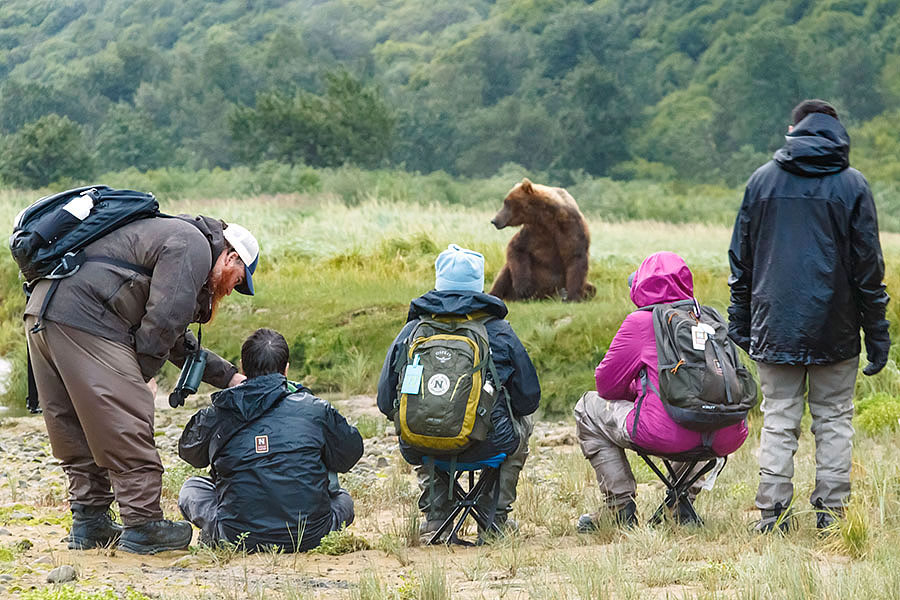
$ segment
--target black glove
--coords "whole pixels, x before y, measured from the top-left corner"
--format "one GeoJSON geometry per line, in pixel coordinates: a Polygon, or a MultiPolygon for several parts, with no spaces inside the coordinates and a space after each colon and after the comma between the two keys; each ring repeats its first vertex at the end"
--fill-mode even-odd
{"type": "Polygon", "coordinates": [[[881,371],[885,366],[889,357],[889,353],[891,342],[889,334],[885,331],[882,333],[865,336],[865,342],[868,364],[863,370],[863,374],[869,376],[874,375],[881,371]]]}

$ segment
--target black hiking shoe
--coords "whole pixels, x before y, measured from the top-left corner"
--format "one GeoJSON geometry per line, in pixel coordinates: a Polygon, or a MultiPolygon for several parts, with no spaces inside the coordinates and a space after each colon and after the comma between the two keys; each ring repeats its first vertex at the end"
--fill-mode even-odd
{"type": "Polygon", "coordinates": [[[629,500],[627,503],[617,508],[615,515],[615,522],[621,527],[631,528],[637,526],[638,522],[636,514],[636,505],[634,500],[629,500]]]}
{"type": "Polygon", "coordinates": [[[114,544],[119,538],[123,530],[122,526],[112,520],[110,513],[109,505],[99,506],[94,506],[78,504],[72,504],[71,509],[73,517],[73,523],[69,534],[65,539],[68,543],[68,549],[75,550],[84,550],[99,547],[108,547],[114,544]]]}
{"type": "Polygon", "coordinates": [[[760,509],[761,517],[754,528],[756,532],[762,534],[768,534],[776,531],[783,534],[788,532],[791,527],[791,515],[780,503],[776,503],[774,509],[760,509]]]}
{"type": "MultiPolygon", "coordinates": [[[[636,505],[634,500],[628,500],[626,503],[618,507],[610,508],[614,511],[614,521],[619,527],[628,528],[636,527],[638,524],[636,513],[636,505]]],[[[580,516],[576,523],[576,531],[579,533],[590,533],[599,529],[599,521],[601,517],[601,512],[590,514],[584,514],[580,516]]]]}
{"type": "Polygon", "coordinates": [[[677,502],[674,508],[670,507],[672,517],[674,521],[680,525],[687,526],[702,526],[703,522],[696,513],[696,511],[691,511],[687,504],[681,502],[677,502]]]}
{"type": "Polygon", "coordinates": [[[817,499],[814,505],[816,509],[816,527],[820,536],[825,535],[835,530],[839,519],[843,518],[843,507],[825,507],[821,499],[817,499]]]}
{"type": "Polygon", "coordinates": [[[150,521],[137,526],[126,526],[118,542],[118,548],[128,552],[140,554],[153,554],[165,551],[186,549],[189,545],[193,536],[193,530],[191,524],[186,521],[164,520],[150,521]]]}

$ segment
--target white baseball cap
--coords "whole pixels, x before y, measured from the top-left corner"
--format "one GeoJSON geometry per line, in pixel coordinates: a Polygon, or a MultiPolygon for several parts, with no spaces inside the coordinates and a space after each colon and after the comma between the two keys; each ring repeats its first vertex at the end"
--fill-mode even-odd
{"type": "Polygon", "coordinates": [[[247,229],[240,225],[226,223],[223,233],[225,239],[238,254],[245,266],[245,278],[243,282],[235,287],[235,290],[244,295],[254,295],[254,288],[252,280],[252,275],[257,267],[259,255],[259,246],[257,240],[247,229]]]}

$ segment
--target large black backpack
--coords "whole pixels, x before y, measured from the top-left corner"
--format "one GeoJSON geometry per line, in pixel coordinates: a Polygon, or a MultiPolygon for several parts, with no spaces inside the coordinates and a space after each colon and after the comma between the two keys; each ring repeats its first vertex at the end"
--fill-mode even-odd
{"type": "MultiPolygon", "coordinates": [[[[158,202],[152,194],[126,190],[117,190],[104,185],[97,185],[77,188],[41,198],[19,213],[14,222],[13,232],[9,240],[10,251],[25,280],[25,293],[29,296],[36,283],[43,279],[53,280],[41,307],[34,331],[39,330],[45,312],[60,280],[74,274],[87,261],[105,262],[148,275],[153,274],[144,267],[109,257],[86,257],[84,251],[86,246],[128,223],[145,218],[160,216],[158,202]]],[[[37,395],[29,357],[28,366],[28,395],[26,405],[31,412],[39,412],[37,395]]]]}
{"type": "MultiPolygon", "coordinates": [[[[685,428],[700,432],[709,432],[740,422],[757,402],[757,384],[741,361],[736,347],[727,336],[727,323],[713,307],[699,305],[694,299],[644,307],[639,310],[652,310],[654,331],[658,357],[659,385],[657,392],[670,417],[685,428]]],[[[652,386],[644,371],[642,375],[643,393],[637,405],[635,423],[636,428],[640,407],[648,385],[652,386]]]]}
{"type": "Polygon", "coordinates": [[[9,240],[10,250],[29,288],[41,279],[58,279],[73,275],[85,260],[83,250],[87,245],[126,224],[136,220],[159,215],[159,204],[152,194],[126,190],[116,190],[104,185],[77,188],[42,198],[25,209],[16,217],[12,234],[9,240]],[[76,210],[67,208],[72,202],[80,204],[79,208],[89,207],[85,217],[75,215],[76,210]]]}

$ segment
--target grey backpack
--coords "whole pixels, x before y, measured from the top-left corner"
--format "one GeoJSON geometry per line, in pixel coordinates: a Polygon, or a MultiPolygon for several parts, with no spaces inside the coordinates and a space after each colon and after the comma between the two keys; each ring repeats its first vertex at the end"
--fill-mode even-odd
{"type": "MultiPolygon", "coordinates": [[[[735,345],[727,336],[727,323],[713,307],[699,305],[694,299],[644,307],[639,310],[652,310],[659,371],[659,390],[655,390],[671,418],[683,427],[700,432],[709,432],[740,422],[757,402],[757,384],[741,361],[735,345]]],[[[642,377],[643,393],[636,406],[635,428],[647,386],[653,386],[644,371],[642,377]]]]}

